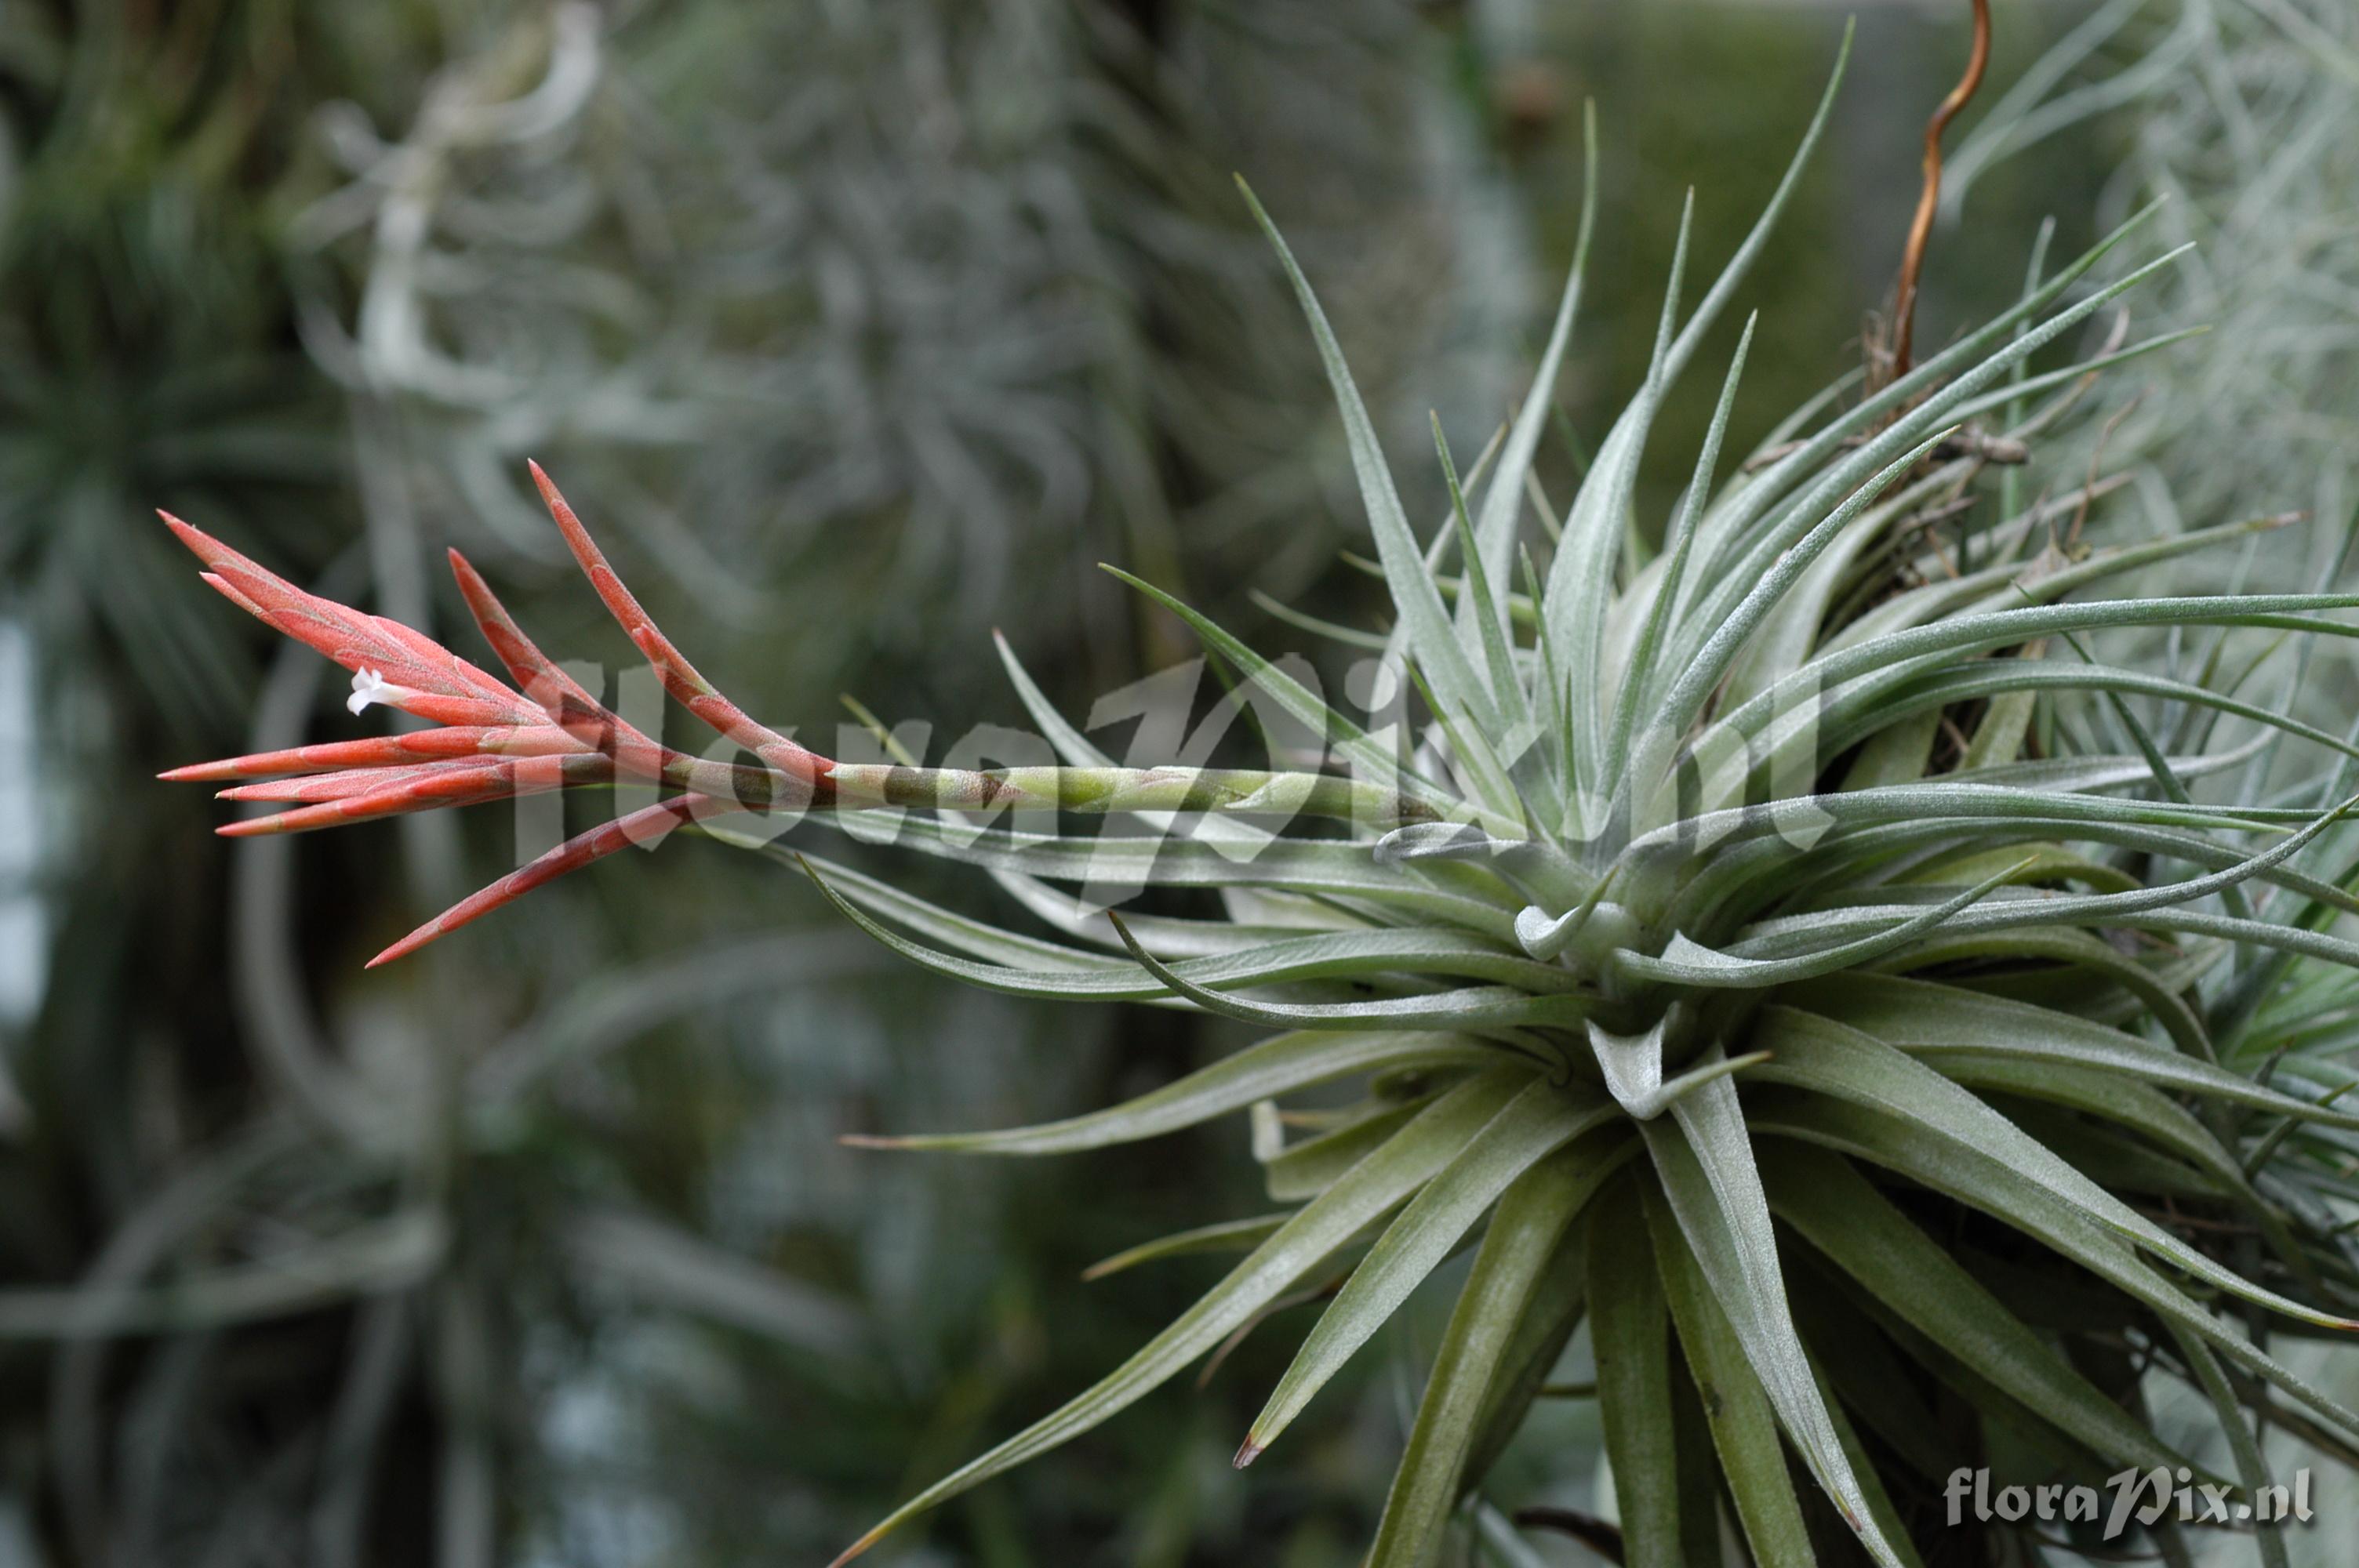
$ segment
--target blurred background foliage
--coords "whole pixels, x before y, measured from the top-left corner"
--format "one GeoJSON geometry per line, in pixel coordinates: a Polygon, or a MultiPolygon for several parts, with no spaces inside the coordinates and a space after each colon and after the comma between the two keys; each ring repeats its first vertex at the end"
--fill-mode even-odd
{"type": "MultiPolygon", "coordinates": [[[[1564,491],[1603,411],[1641,375],[1685,185],[1707,261],[1734,245],[1808,115],[1843,18],[1820,4],[1156,0],[643,0],[639,3],[15,0],[0,7],[0,1564],[671,1564],[826,1560],[899,1493],[1081,1386],[1184,1304],[1203,1270],[1187,1260],[1084,1286],[1081,1269],[1142,1238],[1258,1206],[1239,1130],[1028,1167],[856,1153],[836,1134],[1036,1120],[1152,1086],[1229,1043],[1219,1028],[1143,1009],[1050,1014],[897,969],[772,867],[683,842],[658,868],[628,856],[388,972],[361,973],[365,954],[560,830],[535,806],[314,838],[216,844],[211,802],[149,779],[170,762],[354,732],[320,665],[218,603],[151,517],[167,506],[309,585],[444,634],[463,624],[439,553],[467,550],[550,649],[592,659],[625,705],[638,677],[528,496],[527,455],[565,484],[657,617],[751,710],[833,739],[847,690],[889,718],[1018,719],[986,639],[995,625],[1069,709],[1187,651],[1093,565],[1116,560],[1270,642],[1254,589],[1346,619],[1369,607],[1342,445],[1306,336],[1227,177],[1245,173],[1317,279],[1418,506],[1440,499],[1422,450],[1429,407],[1473,450],[1513,401],[1573,237],[1585,97],[1604,126],[1600,246],[1544,483],[1564,491]]],[[[2359,38],[2334,0],[2000,0],[1993,85],[1967,121],[1919,327],[1934,342],[2015,293],[2043,216],[2069,252],[2154,189],[2203,248],[2158,308],[2224,326],[2105,410],[2146,526],[2345,500],[2359,254],[2359,38]]],[[[1225,1459],[1276,1367],[1249,1340],[1212,1377],[953,1508],[897,1560],[990,1564],[1349,1564],[1381,1492],[1420,1366],[1414,1314],[1280,1465],[1233,1479],[1225,1459]]],[[[1919,128],[1964,54],[1965,5],[1867,5],[1836,131],[1748,291],[1765,313],[1735,438],[1745,440],[1856,362],[1916,197],[1919,128]]],[[[1501,1497],[1596,1505],[1586,1406],[1563,1400],[1510,1454],[1501,1497]]],[[[1641,492],[1641,524],[1658,526],[1709,412],[1703,377],[1679,389],[1641,492]]]]}

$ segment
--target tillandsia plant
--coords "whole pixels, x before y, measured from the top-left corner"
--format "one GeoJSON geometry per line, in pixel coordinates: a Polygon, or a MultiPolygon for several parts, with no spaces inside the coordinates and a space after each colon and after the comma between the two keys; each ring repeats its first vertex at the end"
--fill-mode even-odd
{"type": "MultiPolygon", "coordinates": [[[[1649,553],[1632,501],[1651,419],[1739,288],[1825,124],[1832,83],[1792,167],[1719,278],[1683,313],[1684,219],[1646,383],[1606,435],[1569,507],[1524,538],[1535,457],[1575,318],[1594,213],[1594,154],[1573,266],[1529,395],[1462,484],[1436,424],[1450,509],[1430,543],[1415,533],[1312,289],[1269,228],[1331,376],[1396,618],[1389,632],[1332,631],[1370,654],[1354,703],[1330,702],[1305,662],[1273,662],[1154,587],[1135,585],[1192,628],[1274,751],[1269,770],[1120,765],[1056,712],[1001,646],[1053,760],[1013,767],[927,767],[879,730],[876,762],[827,758],[740,711],[648,620],[546,477],[533,470],[569,546],[668,691],[722,739],[698,757],[626,723],[541,654],[455,555],[459,587],[513,686],[400,626],[307,594],[196,529],[171,523],[232,601],[354,671],[353,706],[392,705],[438,727],[180,769],[290,809],[222,830],[277,833],[559,788],[637,786],[658,796],[487,887],[379,955],[393,959],[616,849],[683,827],[799,863],[853,923],[933,971],[1021,996],[1150,1002],[1259,1025],[1268,1037],[1134,1102],[1034,1129],[867,1141],[1006,1156],[1098,1148],[1247,1111],[1277,1211],[1147,1243],[1103,1267],[1232,1249],[1243,1261],[1098,1386],[921,1493],[846,1552],[1110,1417],[1305,1291],[1332,1294],[1236,1455],[1252,1462],[1445,1260],[1473,1249],[1375,1539],[1374,1564],[1428,1563],[1585,1320],[1619,1524],[1582,1526],[1634,1565],[1719,1562],[1724,1516],[1761,1564],[1933,1556],[1949,1473],[1976,1464],[2029,1481],[2138,1471],[2257,1490],[2270,1482],[2258,1422],[2359,1461],[2359,1417],[2272,1352],[2268,1336],[2359,1328],[2359,1261],[2336,1212],[2359,1134],[2327,1059],[2359,947],[2329,929],[2359,898],[2296,862],[2348,809],[2359,746],[2241,697],[2234,657],[2185,682],[2101,659],[2095,640],[2157,632],[2347,638],[2359,593],[2102,598],[2132,573],[2288,522],[2260,518],[2099,549],[2081,538],[2103,477],[2010,507],[1991,469],[2028,460],[2100,373],[2168,338],[2040,371],[2031,362],[2170,259],[2084,286],[2135,222],[1925,362],[1844,407],[1847,383],[1787,416],[1745,461],[1721,454],[1751,334],[1738,343],[1685,493],[1649,553]],[[959,860],[991,873],[1053,936],[968,917],[776,841],[800,821],[959,860]],[[2177,1376],[2215,1404],[2235,1474],[2218,1476],[2168,1444],[2144,1413],[2147,1379],[2177,1376]],[[1120,889],[1216,890],[1224,916],[1114,910],[1120,889]],[[2307,784],[2259,793],[2286,741],[2326,759],[2307,784]],[[1362,1089],[1343,1109],[1277,1109],[1343,1084],[1362,1089]]],[[[2144,1516],[2169,1552],[2176,1516],[2144,1516]]]]}

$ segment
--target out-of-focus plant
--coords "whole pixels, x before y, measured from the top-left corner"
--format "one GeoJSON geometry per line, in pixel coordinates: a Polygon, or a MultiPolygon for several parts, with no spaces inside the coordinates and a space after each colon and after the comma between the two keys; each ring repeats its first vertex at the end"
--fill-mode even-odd
{"type": "MultiPolygon", "coordinates": [[[[233,506],[304,572],[322,564],[318,519],[332,508],[338,449],[332,410],[293,341],[269,236],[268,185],[286,169],[289,63],[271,6],[233,5],[178,18],[100,4],[70,17],[63,6],[14,5],[0,14],[0,611],[26,677],[10,690],[10,728],[39,735],[39,770],[11,806],[12,865],[27,874],[7,895],[40,910],[39,931],[17,927],[12,986],[46,1012],[38,1026],[60,1049],[12,1064],[31,1096],[94,1128],[114,1119],[106,1102],[151,1015],[123,1006],[114,975],[133,955],[176,970],[184,913],[220,882],[203,871],[155,883],[184,827],[172,808],[128,810],[120,781],[149,770],[195,738],[234,734],[252,684],[253,658],[180,590],[142,514],[158,499],[197,512],[233,506]]],[[[96,1190],[118,1197],[133,1182],[119,1122],[109,1133],[67,1140],[96,1190]]],[[[5,1227],[29,1242],[45,1222],[8,1211],[5,1227]]]]}
{"type": "MultiPolygon", "coordinates": [[[[224,869],[176,860],[173,848],[190,826],[158,792],[122,787],[201,735],[213,745],[242,729],[256,661],[181,591],[142,514],[158,499],[199,513],[234,508],[305,574],[325,564],[340,450],[332,402],[295,344],[271,238],[270,189],[285,174],[299,120],[282,8],[266,4],[161,8],[102,4],[0,9],[0,581],[14,672],[4,718],[16,762],[7,816],[10,925],[5,959],[19,1009],[0,1022],[8,1074],[23,1089],[0,1143],[0,1266],[9,1284],[69,1281],[95,1262],[107,1234],[147,1196],[159,1171],[238,1124],[240,1068],[217,930],[224,869]]],[[[94,1413],[116,1390],[51,1378],[41,1340],[11,1339],[0,1351],[0,1423],[12,1455],[51,1453],[49,1412],[62,1412],[54,1452],[85,1455],[108,1432],[94,1413]]],[[[25,1533],[47,1538],[43,1465],[15,1462],[0,1484],[0,1507],[25,1533]]]]}
{"type": "MultiPolygon", "coordinates": [[[[655,8],[603,27],[590,5],[515,9],[476,53],[434,76],[407,126],[383,132],[358,103],[338,105],[322,125],[346,179],[291,224],[315,357],[375,412],[380,474],[453,539],[524,562],[547,554],[512,479],[522,453],[563,461],[607,495],[622,540],[712,614],[748,633],[864,595],[900,651],[1001,606],[1012,582],[1058,580],[1029,634],[1092,633],[1107,674],[1125,668],[1120,599],[1071,563],[1102,553],[1222,581],[1283,545],[1295,579],[1327,560],[1321,456],[1331,437],[1288,393],[1316,378],[1226,194],[1226,169],[1246,159],[1335,213],[1326,254],[1349,278],[1350,319],[1388,318],[1386,384],[1412,364],[1496,378],[1477,350],[1453,364],[1439,347],[1476,308],[1509,319],[1514,297],[1440,287],[1499,224],[1430,145],[1446,135],[1406,6],[1334,18],[1319,7],[1024,4],[982,12],[958,5],[655,8]],[[1251,107],[1250,148],[1229,111],[1251,107]]],[[[797,643],[802,681],[841,678],[853,666],[797,643]]]]}
{"type": "MultiPolygon", "coordinates": [[[[0,21],[0,67],[10,88],[0,275],[0,568],[15,589],[8,610],[43,646],[44,673],[53,683],[96,682],[118,671],[181,733],[238,718],[235,644],[169,584],[174,574],[131,498],[167,491],[192,508],[232,494],[279,546],[297,549],[336,465],[333,428],[277,307],[266,190],[237,181],[242,165],[284,157],[287,55],[272,40],[269,7],[227,6],[208,23],[186,17],[178,27],[101,5],[80,33],[44,6],[13,6],[0,21]],[[223,73],[252,60],[241,91],[222,91],[223,73]]],[[[56,700],[71,715],[75,695],[57,690],[56,700]]]]}
{"type": "Polygon", "coordinates": [[[1891,1565],[2010,1533],[2003,1519],[1944,1534],[1945,1482],[1962,1465],[2042,1483],[2185,1465],[2143,1413],[2149,1379],[2182,1379],[2215,1409],[2245,1496],[2271,1484],[2256,1423],[2288,1424],[2328,1454],[2359,1462],[2359,1417],[2289,1368],[2247,1324],[2284,1336],[2359,1328],[2359,1258],[2335,1206],[2359,1119],[2316,1075],[2272,1079],[2248,1021],[2288,1005],[2294,963],[2359,969],[2359,948],[2330,929],[2359,899],[2296,862],[2348,809],[2359,745],[2245,698],[2235,670],[2183,680],[2100,659],[2098,642],[2190,627],[2348,639],[2353,593],[2085,596],[2286,523],[2267,516],[2100,550],[2083,539],[2100,476],[2009,510],[1984,476],[2025,459],[2102,374],[2172,335],[2038,370],[2035,359],[2176,259],[2175,251],[2083,287],[2139,220],[2051,275],[2037,264],[2020,302],[1849,406],[1815,400],[1723,480],[1720,441],[1745,364],[1742,340],[1661,554],[1630,523],[1633,476],[1656,409],[1766,243],[1793,175],[1691,312],[1676,252],[1646,384],[1612,427],[1570,508],[1525,539],[1528,474],[1582,290],[1582,245],[1535,384],[1483,462],[1472,508],[1436,427],[1451,510],[1430,543],[1410,528],[1370,417],[1303,272],[1278,244],[1333,387],[1397,621],[1389,633],[1333,632],[1374,655],[1342,702],[1159,589],[1130,580],[1198,634],[1272,752],[1270,768],[1118,764],[1053,708],[1003,646],[1045,754],[1002,732],[951,763],[837,762],[754,719],[687,662],[539,474],[564,541],[668,692],[721,738],[702,757],[672,750],[564,676],[459,558],[460,585],[507,682],[399,626],[301,591],[202,532],[174,524],[226,598],[353,671],[353,707],[385,703],[440,726],[414,735],[248,756],[189,770],[288,809],[223,831],[265,835],[539,791],[636,786],[652,798],[467,899],[379,955],[401,957],[593,860],[680,827],[799,861],[847,919],[934,971],[1019,997],[1157,1002],[1278,1033],[1129,1104],[1038,1128],[869,1141],[1001,1155],[1093,1150],[1249,1110],[1276,1211],[1147,1243],[1106,1265],[1242,1249],[1234,1270],[1095,1388],[925,1490],[845,1552],[1101,1423],[1291,1300],[1332,1296],[1235,1456],[1251,1463],[1453,1252],[1474,1249],[1375,1537],[1376,1564],[1430,1562],[1483,1479],[1579,1324],[1588,1323],[1620,1522],[1573,1521],[1633,1563],[1708,1562],[1720,1552],[1723,1501],[1757,1563],[1857,1552],[1891,1565]],[[985,870],[1059,935],[1031,935],[774,842],[803,820],[985,870]],[[2289,792],[2260,798],[2245,762],[2291,739],[2323,759],[2289,792]],[[1224,909],[1114,913],[1140,889],[1220,892],[1224,909]],[[1346,1082],[1364,1095],[1339,1108],[1280,1111],[1277,1100],[1346,1082]]]}
{"type": "MultiPolygon", "coordinates": [[[[2236,559],[2180,568],[2210,583],[2280,586],[2320,580],[2350,558],[2359,434],[2351,416],[2359,357],[2359,14],[2330,0],[2196,0],[2169,5],[2114,0],[2095,9],[2003,99],[1962,154],[1964,181],[1951,187],[1953,221],[1977,177],[2086,122],[2104,127],[2123,153],[2100,207],[2110,217],[2160,198],[2163,232],[2196,243],[2159,277],[2141,309],[2152,325],[2211,329],[2182,350],[2170,376],[2104,393],[2081,438],[2095,460],[2123,470],[2147,526],[2159,536],[2184,532],[2190,519],[2234,510],[2307,509],[2328,526],[2252,538],[2236,559]]],[[[2227,996],[2218,1038],[2223,1053],[2329,1095],[2347,1083],[2349,974],[2338,965],[2282,955],[2243,969],[2227,996]]],[[[2239,669],[2259,701],[2332,731],[2349,726],[2354,672],[2343,647],[2285,646],[2267,633],[2158,638],[2148,654],[2169,674],[2239,669]]],[[[2346,1165],[2304,1161],[2261,1178],[2274,1197],[2311,1207],[2348,1200],[2346,1165]]],[[[2306,763],[2272,747],[2248,763],[2253,789],[2282,800],[2300,787],[2306,763]]],[[[2354,853],[2351,828],[2331,828],[2316,852],[2335,862],[2354,853]]],[[[2276,1446],[2282,1462],[2299,1465],[2313,1456],[2298,1432],[2276,1446]]],[[[2305,1560],[2329,1562],[2335,1548],[2318,1541],[2305,1560]]],[[[2347,1393],[2349,1377],[2330,1369],[2328,1386],[2347,1393]]]]}
{"type": "MultiPolygon", "coordinates": [[[[2002,97],[1957,157],[1944,203],[1954,222],[1980,176],[2082,122],[2108,115],[2129,147],[2104,196],[2108,219],[2161,198],[2160,232],[2191,243],[2140,307],[2162,325],[2207,327],[2168,379],[2125,395],[2108,444],[2118,460],[2141,457],[2151,466],[2141,486],[2161,529],[2224,507],[2303,507],[2337,518],[2353,505],[2353,424],[2344,412],[2359,382],[2359,233],[2350,217],[2359,188],[2359,15],[2332,0],[2114,0],[2095,10],[2002,97]]],[[[2266,569],[2295,575],[2319,565],[2287,557],[2266,569]]]]}

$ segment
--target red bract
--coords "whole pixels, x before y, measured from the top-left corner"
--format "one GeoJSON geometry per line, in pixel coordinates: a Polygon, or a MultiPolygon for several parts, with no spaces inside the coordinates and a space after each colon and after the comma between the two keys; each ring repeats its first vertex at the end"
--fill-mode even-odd
{"type": "Polygon", "coordinates": [[[832,762],[752,719],[703,678],[649,619],[538,464],[530,470],[567,543],[601,598],[674,697],[760,765],[698,759],[666,747],[625,721],[552,663],[520,629],[478,572],[454,549],[450,559],[460,590],[484,636],[519,691],[412,629],[306,592],[177,517],[163,520],[205,565],[204,580],[255,616],[354,673],[353,711],[381,702],[440,726],[407,734],[306,746],[182,767],[160,775],[174,782],[264,781],[222,790],[221,798],[285,803],[290,809],[225,825],[216,831],[231,838],[298,831],[445,806],[472,805],[575,787],[630,783],[672,790],[670,796],[572,838],[446,911],[371,959],[371,967],[405,955],[564,874],[633,843],[649,842],[683,822],[744,811],[797,810],[832,795],[832,762]]]}

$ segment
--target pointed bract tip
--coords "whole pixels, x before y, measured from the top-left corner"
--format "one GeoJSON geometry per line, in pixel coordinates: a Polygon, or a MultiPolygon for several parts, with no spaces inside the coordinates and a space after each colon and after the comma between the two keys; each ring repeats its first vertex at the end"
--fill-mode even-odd
{"type": "MultiPolygon", "coordinates": [[[[292,813],[288,811],[276,811],[256,816],[247,816],[218,826],[214,830],[217,836],[237,838],[282,835],[290,830],[283,824],[292,813]]],[[[217,793],[216,798],[236,798],[227,790],[217,793]]]]}
{"type": "Polygon", "coordinates": [[[841,1145],[853,1148],[888,1150],[906,1148],[905,1139],[892,1135],[847,1133],[840,1135],[838,1141],[841,1145]]]}
{"type": "Polygon", "coordinates": [[[1241,1470],[1250,1465],[1264,1451],[1264,1445],[1249,1436],[1238,1450],[1233,1460],[1234,1468],[1241,1470]]]}
{"type": "Polygon", "coordinates": [[[406,957],[428,945],[444,934],[437,922],[429,922],[382,950],[364,965],[364,969],[373,969],[406,957]]]}

